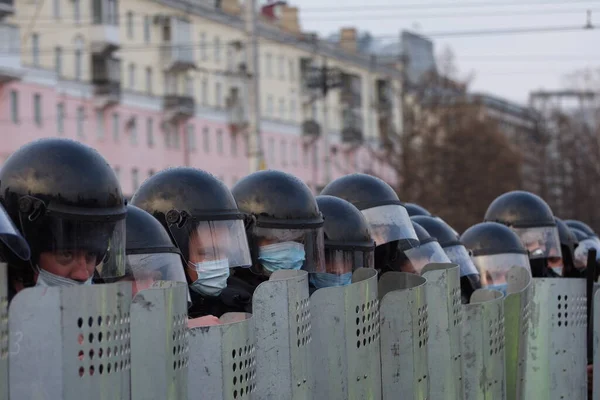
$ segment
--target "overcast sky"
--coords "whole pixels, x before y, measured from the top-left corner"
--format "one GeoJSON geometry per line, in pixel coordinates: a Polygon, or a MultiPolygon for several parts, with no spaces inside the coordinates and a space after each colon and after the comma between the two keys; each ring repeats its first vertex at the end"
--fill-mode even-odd
{"type": "MultiPolygon", "coordinates": [[[[370,31],[375,37],[391,38],[405,28],[423,34],[522,28],[583,26],[587,23],[586,10],[592,10],[592,20],[600,28],[600,0],[435,0],[292,0],[291,4],[299,7],[302,26],[305,31],[316,31],[324,35],[338,31],[340,27],[351,26],[370,31]]],[[[600,67],[600,29],[572,32],[535,33],[506,35],[472,35],[464,37],[433,37],[436,53],[440,53],[447,45],[453,49],[461,77],[474,73],[472,90],[498,95],[523,103],[527,101],[529,92],[540,88],[555,89],[564,86],[564,75],[579,69],[600,67]]]]}

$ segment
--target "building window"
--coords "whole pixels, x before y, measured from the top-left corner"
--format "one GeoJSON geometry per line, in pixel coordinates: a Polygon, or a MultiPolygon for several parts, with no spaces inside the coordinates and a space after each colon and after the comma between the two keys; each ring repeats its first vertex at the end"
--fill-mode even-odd
{"type": "Polygon", "coordinates": [[[189,151],[195,151],[196,149],[196,143],[195,130],[194,126],[190,124],[191,125],[187,125],[186,131],[187,141],[187,147],[189,151]]]}
{"type": "Polygon", "coordinates": [[[133,90],[135,87],[135,65],[133,64],[129,64],[128,75],[129,75],[128,80],[128,86],[130,90],[133,90]]]}
{"type": "Polygon", "coordinates": [[[206,78],[204,78],[201,83],[201,100],[203,105],[207,105],[209,96],[208,95],[208,82],[206,78]]]}
{"type": "Polygon", "coordinates": [[[267,53],[265,57],[265,73],[266,77],[270,78],[272,75],[272,55],[269,53],[267,53]]]}
{"type": "Polygon", "coordinates": [[[149,148],[155,147],[154,146],[154,140],[153,123],[153,119],[149,117],[148,117],[146,121],[147,144],[149,148]]]}
{"type": "Polygon", "coordinates": [[[153,80],[152,68],[150,67],[146,67],[145,74],[146,86],[146,90],[147,94],[152,94],[152,78],[153,80]]]}
{"type": "Polygon", "coordinates": [[[220,63],[221,59],[221,48],[220,39],[219,37],[215,37],[214,40],[214,59],[215,63],[220,63]]]}
{"type": "Polygon", "coordinates": [[[208,46],[207,42],[206,33],[201,33],[200,36],[200,48],[201,60],[203,61],[207,61],[208,59],[208,55],[207,46],[208,46]]]}
{"type": "Polygon", "coordinates": [[[238,147],[238,138],[236,135],[232,135],[230,140],[231,144],[231,154],[233,157],[237,157],[238,147]]]}
{"type": "Polygon", "coordinates": [[[118,26],[118,9],[117,0],[107,0],[108,6],[107,20],[108,24],[116,26],[118,26]]]}
{"type": "Polygon", "coordinates": [[[145,43],[150,43],[151,41],[151,17],[147,15],[145,16],[144,17],[144,39],[145,43]]]}
{"type": "Polygon", "coordinates": [[[303,152],[303,163],[304,167],[308,167],[309,163],[309,154],[310,156],[309,148],[307,147],[303,147],[302,154],[303,152]]]}
{"type": "Polygon", "coordinates": [[[39,127],[43,126],[42,125],[42,100],[41,95],[36,93],[33,97],[34,123],[39,127]]]}
{"type": "Polygon", "coordinates": [[[73,11],[74,19],[75,23],[80,23],[81,13],[81,4],[80,0],[73,0],[73,11]]]}
{"type": "Polygon", "coordinates": [[[130,141],[130,144],[133,146],[137,145],[138,140],[137,139],[137,122],[135,117],[131,117],[131,118],[128,122],[128,133],[130,141]]]}
{"type": "Polygon", "coordinates": [[[127,35],[128,39],[133,39],[134,35],[134,21],[133,14],[130,10],[126,15],[127,35]]]}
{"type": "Polygon", "coordinates": [[[170,124],[165,122],[163,125],[162,130],[163,128],[165,142],[165,146],[167,149],[171,148],[172,136],[172,128],[170,124]]]}
{"type": "Polygon", "coordinates": [[[118,143],[120,136],[120,121],[119,114],[117,113],[113,113],[112,116],[112,122],[113,140],[118,143]]]}
{"type": "Polygon", "coordinates": [[[175,126],[171,131],[172,133],[172,142],[173,146],[175,149],[179,149],[180,147],[180,139],[179,132],[175,126]]]}
{"type": "Polygon", "coordinates": [[[19,105],[18,92],[14,90],[13,89],[10,93],[10,101],[11,121],[14,123],[19,123],[19,105]]]}
{"type": "Polygon", "coordinates": [[[287,145],[286,141],[282,141],[280,145],[280,157],[282,165],[285,166],[287,165],[287,145]]]}
{"type": "Polygon", "coordinates": [[[104,114],[102,110],[96,110],[96,120],[97,134],[97,138],[101,140],[104,139],[105,133],[105,131],[104,114]]]}
{"type": "Polygon", "coordinates": [[[269,138],[268,141],[268,160],[273,166],[275,163],[275,145],[274,140],[273,138],[269,138]]]}
{"type": "Polygon", "coordinates": [[[278,58],[278,71],[279,79],[282,80],[284,79],[285,75],[285,60],[283,55],[280,55],[278,58]]]}
{"type": "Polygon", "coordinates": [[[83,64],[83,39],[78,36],[75,40],[75,51],[74,55],[75,67],[75,79],[79,81],[82,79],[83,67],[82,62],[83,64]]]}
{"type": "Polygon", "coordinates": [[[35,68],[40,66],[40,41],[39,34],[36,33],[32,35],[32,64],[35,68]]]}
{"type": "Polygon", "coordinates": [[[285,116],[285,102],[284,98],[280,98],[279,101],[279,116],[282,120],[285,116]]]}
{"type": "Polygon", "coordinates": [[[296,100],[294,99],[290,99],[289,108],[289,119],[293,121],[296,119],[296,100]]]}
{"type": "Polygon", "coordinates": [[[215,86],[215,99],[217,109],[222,107],[222,88],[221,83],[217,82],[215,86]]]}
{"type": "Polygon", "coordinates": [[[210,152],[210,132],[208,127],[204,127],[206,128],[203,128],[203,146],[205,154],[210,152]]]}
{"type": "Polygon", "coordinates": [[[298,144],[299,143],[295,142],[291,144],[291,161],[294,166],[297,166],[298,162],[298,144]]]}
{"type": "Polygon", "coordinates": [[[271,116],[273,113],[273,97],[272,95],[268,95],[267,97],[266,108],[266,114],[267,116],[271,116]]]}
{"type": "Polygon", "coordinates": [[[61,16],[61,6],[60,1],[62,0],[53,0],[53,16],[55,19],[59,19],[61,16]]]}
{"type": "Polygon", "coordinates": [[[189,76],[186,76],[185,79],[185,94],[188,96],[193,97],[194,95],[194,82],[193,77],[189,76]]]}
{"type": "Polygon", "coordinates": [[[65,112],[65,108],[64,103],[58,103],[57,106],[57,133],[61,136],[64,132],[64,126],[65,112]]]}
{"type": "Polygon", "coordinates": [[[55,71],[58,77],[62,77],[62,48],[60,47],[56,47],[55,50],[55,71]]]}
{"type": "Polygon", "coordinates": [[[295,77],[295,73],[294,60],[292,59],[290,59],[288,65],[288,75],[290,80],[293,81],[294,81],[295,77]]]}
{"type": "Polygon", "coordinates": [[[134,193],[139,187],[139,178],[138,169],[136,168],[132,168],[131,174],[132,176],[132,186],[134,193]]]}
{"type": "Polygon", "coordinates": [[[220,129],[216,131],[216,135],[217,145],[216,143],[217,149],[217,153],[220,155],[224,154],[223,153],[223,136],[222,129],[221,131],[220,129]]]}
{"type": "Polygon", "coordinates": [[[79,106],[77,109],[76,124],[77,135],[79,138],[83,138],[85,136],[84,132],[85,110],[83,106],[79,106]]]}

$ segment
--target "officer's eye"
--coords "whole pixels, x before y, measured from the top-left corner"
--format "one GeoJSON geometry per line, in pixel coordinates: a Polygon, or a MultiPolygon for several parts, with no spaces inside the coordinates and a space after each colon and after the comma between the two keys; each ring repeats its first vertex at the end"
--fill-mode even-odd
{"type": "Polygon", "coordinates": [[[73,261],[74,257],[74,255],[72,251],[59,251],[55,253],[55,257],[58,263],[63,264],[67,264],[73,261]]]}

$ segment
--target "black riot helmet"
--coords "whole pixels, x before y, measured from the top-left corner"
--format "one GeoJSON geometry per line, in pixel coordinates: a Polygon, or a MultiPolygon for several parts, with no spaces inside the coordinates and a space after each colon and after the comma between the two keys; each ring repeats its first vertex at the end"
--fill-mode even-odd
{"type": "Polygon", "coordinates": [[[575,269],[574,257],[575,249],[578,245],[579,241],[575,234],[563,220],[555,217],[557,228],[559,233],[559,237],[563,262],[563,267],[562,276],[567,277],[580,277],[580,272],[575,269]]]}
{"type": "Polygon", "coordinates": [[[551,268],[560,268],[562,256],[558,231],[552,211],[546,202],[537,195],[524,191],[513,191],[504,194],[495,199],[488,208],[484,218],[485,222],[497,222],[509,226],[520,238],[526,249],[528,250],[533,277],[543,277],[552,276],[551,268]]]}
{"type": "Polygon", "coordinates": [[[584,232],[585,233],[589,236],[598,236],[593,230],[590,226],[583,222],[578,220],[574,220],[570,219],[572,220],[565,220],[564,222],[568,227],[573,228],[579,229],[579,230],[584,232]]]}
{"type": "Polygon", "coordinates": [[[19,264],[20,278],[26,286],[33,283],[33,270],[38,267],[46,273],[45,264],[59,265],[71,276],[60,276],[75,281],[89,281],[89,266],[94,263],[97,276],[106,280],[122,277],[125,272],[125,201],[116,175],[103,157],[94,149],[73,140],[51,138],[36,141],[22,147],[10,156],[0,171],[0,202],[31,247],[31,265],[19,264]],[[73,267],[74,258],[85,258],[86,272],[73,267]],[[73,276],[75,270],[79,271],[77,277],[73,276]]]}
{"type": "Polygon", "coordinates": [[[175,281],[187,283],[180,251],[175,245],[167,232],[160,222],[147,212],[135,206],[128,205],[126,219],[126,238],[127,274],[126,279],[134,282],[133,294],[150,286],[157,281],[175,281]]]}
{"type": "Polygon", "coordinates": [[[435,237],[430,236],[426,229],[414,221],[411,221],[419,241],[419,246],[408,248],[403,248],[399,247],[399,254],[397,266],[394,270],[405,272],[420,274],[425,266],[431,263],[450,263],[450,260],[435,237]]]}
{"type": "Polygon", "coordinates": [[[422,216],[417,216],[410,218],[425,229],[431,236],[436,238],[451,262],[459,265],[460,269],[462,299],[464,303],[468,303],[471,295],[477,289],[481,288],[480,276],[468,252],[453,229],[446,223],[434,217],[422,216]]]}
{"type": "Polygon", "coordinates": [[[427,210],[421,206],[413,203],[404,203],[404,207],[405,207],[410,217],[422,215],[423,216],[431,216],[432,214],[427,210]]]}
{"type": "Polygon", "coordinates": [[[0,262],[9,261],[16,257],[20,260],[24,261],[28,261],[30,257],[30,248],[26,241],[18,231],[2,206],[0,204],[0,262]]]}
{"type": "Polygon", "coordinates": [[[247,234],[252,254],[254,272],[262,276],[267,275],[279,269],[304,269],[310,272],[325,272],[324,255],[323,228],[324,221],[314,196],[304,183],[292,175],[277,170],[267,170],[253,173],[240,180],[232,189],[232,193],[241,211],[253,220],[247,227],[247,234]]]}
{"type": "Polygon", "coordinates": [[[507,276],[510,269],[515,266],[524,268],[530,272],[530,266],[527,252],[520,239],[511,229],[504,225],[493,222],[484,222],[475,225],[466,230],[460,238],[461,242],[470,253],[473,261],[480,274],[482,286],[487,288],[500,290],[506,294],[507,276]]]}
{"type": "Polygon", "coordinates": [[[239,210],[234,198],[227,186],[208,172],[188,167],[179,167],[164,170],[147,179],[132,197],[132,204],[151,214],[164,226],[181,252],[188,267],[193,268],[198,263],[222,261],[230,267],[249,267],[251,263],[244,225],[244,216],[239,210]]]}

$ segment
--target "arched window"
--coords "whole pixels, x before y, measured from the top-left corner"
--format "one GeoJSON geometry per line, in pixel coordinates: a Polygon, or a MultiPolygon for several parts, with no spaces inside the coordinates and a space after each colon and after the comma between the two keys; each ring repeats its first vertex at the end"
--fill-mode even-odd
{"type": "Polygon", "coordinates": [[[74,40],[74,50],[75,48],[74,57],[74,68],[75,80],[82,80],[83,68],[84,41],[81,36],[77,36],[74,40]]]}

